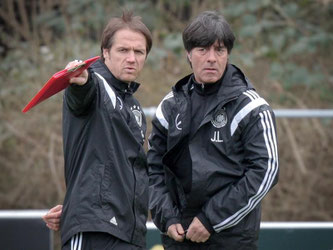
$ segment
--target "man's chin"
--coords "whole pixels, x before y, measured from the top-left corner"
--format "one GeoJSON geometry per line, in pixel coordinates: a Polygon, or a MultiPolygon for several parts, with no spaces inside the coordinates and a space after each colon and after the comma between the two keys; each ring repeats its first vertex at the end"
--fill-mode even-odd
{"type": "Polygon", "coordinates": [[[133,75],[128,75],[124,76],[120,79],[121,81],[129,83],[135,81],[137,77],[133,75]]]}
{"type": "Polygon", "coordinates": [[[220,79],[219,74],[213,73],[215,74],[211,73],[207,73],[209,74],[203,74],[201,78],[202,82],[207,83],[214,83],[218,81],[220,79]]]}
{"type": "Polygon", "coordinates": [[[207,84],[211,84],[216,82],[220,79],[216,78],[206,78],[208,79],[203,79],[203,82],[207,84]]]}

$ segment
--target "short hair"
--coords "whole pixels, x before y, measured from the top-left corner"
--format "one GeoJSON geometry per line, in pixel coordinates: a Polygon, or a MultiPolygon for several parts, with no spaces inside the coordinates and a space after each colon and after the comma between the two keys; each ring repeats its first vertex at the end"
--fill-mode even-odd
{"type": "Polygon", "coordinates": [[[190,52],[193,48],[198,47],[208,47],[212,45],[217,41],[221,43],[222,41],[227,50],[230,55],[235,39],[235,37],[228,22],[225,19],[222,14],[215,11],[204,11],[198,16],[187,26],[183,32],[183,41],[186,51],[190,52]]]}
{"type": "Polygon", "coordinates": [[[133,31],[141,33],[145,37],[146,41],[146,48],[147,56],[152,46],[152,36],[150,31],[145,24],[141,21],[141,17],[137,16],[133,16],[133,13],[128,11],[124,11],[121,17],[115,17],[110,19],[104,30],[102,35],[101,48],[101,57],[103,61],[105,60],[103,54],[103,49],[109,49],[112,47],[114,40],[114,36],[117,31],[123,29],[129,29],[133,31]]]}

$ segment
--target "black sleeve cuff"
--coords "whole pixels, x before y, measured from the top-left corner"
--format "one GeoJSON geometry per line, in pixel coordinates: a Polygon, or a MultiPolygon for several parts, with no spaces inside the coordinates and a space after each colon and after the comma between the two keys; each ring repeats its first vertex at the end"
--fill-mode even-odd
{"type": "Polygon", "coordinates": [[[83,85],[74,84],[70,84],[69,87],[68,86],[70,92],[75,95],[80,97],[84,97],[85,95],[93,85],[93,80],[91,74],[92,73],[88,71],[88,77],[87,82],[83,85]]]}
{"type": "Polygon", "coordinates": [[[170,219],[169,219],[165,225],[164,231],[167,232],[169,226],[173,224],[177,224],[180,223],[180,219],[178,218],[172,218],[170,219]]]}
{"type": "Polygon", "coordinates": [[[94,94],[96,93],[96,88],[91,74],[88,70],[88,78],[87,82],[83,85],[70,84],[66,89],[65,94],[65,100],[67,105],[71,111],[75,115],[81,115],[86,113],[88,108],[92,102],[94,98],[94,94]]]}
{"type": "Polygon", "coordinates": [[[207,218],[202,211],[201,213],[200,213],[196,216],[205,227],[209,232],[211,234],[213,234],[215,232],[213,228],[209,222],[207,218]]]}

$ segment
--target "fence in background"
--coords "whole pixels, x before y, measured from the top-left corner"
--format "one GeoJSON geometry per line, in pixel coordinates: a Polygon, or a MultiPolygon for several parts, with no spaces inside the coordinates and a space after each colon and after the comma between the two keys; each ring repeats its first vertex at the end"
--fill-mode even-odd
{"type": "Polygon", "coordinates": [[[53,232],[46,227],[41,217],[49,210],[0,210],[0,249],[7,250],[36,250],[40,249],[47,250],[53,250],[53,232]]]}
{"type": "MultiPolygon", "coordinates": [[[[261,225],[259,240],[259,250],[268,250],[293,250],[297,249],[308,250],[333,250],[333,222],[262,222],[261,225]]],[[[18,249],[33,250],[38,249],[49,250],[53,250],[53,232],[46,227],[41,217],[49,210],[0,210],[0,235],[1,249],[12,250],[18,249]]],[[[152,222],[147,222],[147,249],[160,249],[161,244],[160,237],[160,233],[152,222]]]]}
{"type": "MultiPolygon", "coordinates": [[[[274,114],[275,112],[276,117],[295,118],[333,118],[333,109],[274,109],[274,114]]],[[[153,117],[156,111],[156,107],[147,107],[142,109],[147,117],[153,117]]]]}

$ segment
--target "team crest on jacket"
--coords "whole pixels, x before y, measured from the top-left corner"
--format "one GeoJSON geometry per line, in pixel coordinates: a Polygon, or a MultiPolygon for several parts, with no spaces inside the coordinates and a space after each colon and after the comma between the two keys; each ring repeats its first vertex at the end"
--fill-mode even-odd
{"type": "Polygon", "coordinates": [[[139,126],[140,128],[142,125],[142,112],[140,111],[140,107],[135,105],[131,107],[131,111],[132,111],[139,126]]]}
{"type": "Polygon", "coordinates": [[[214,127],[219,128],[224,127],[227,123],[227,114],[225,110],[224,109],[220,109],[222,110],[218,110],[213,116],[213,119],[211,121],[214,127]]]}

